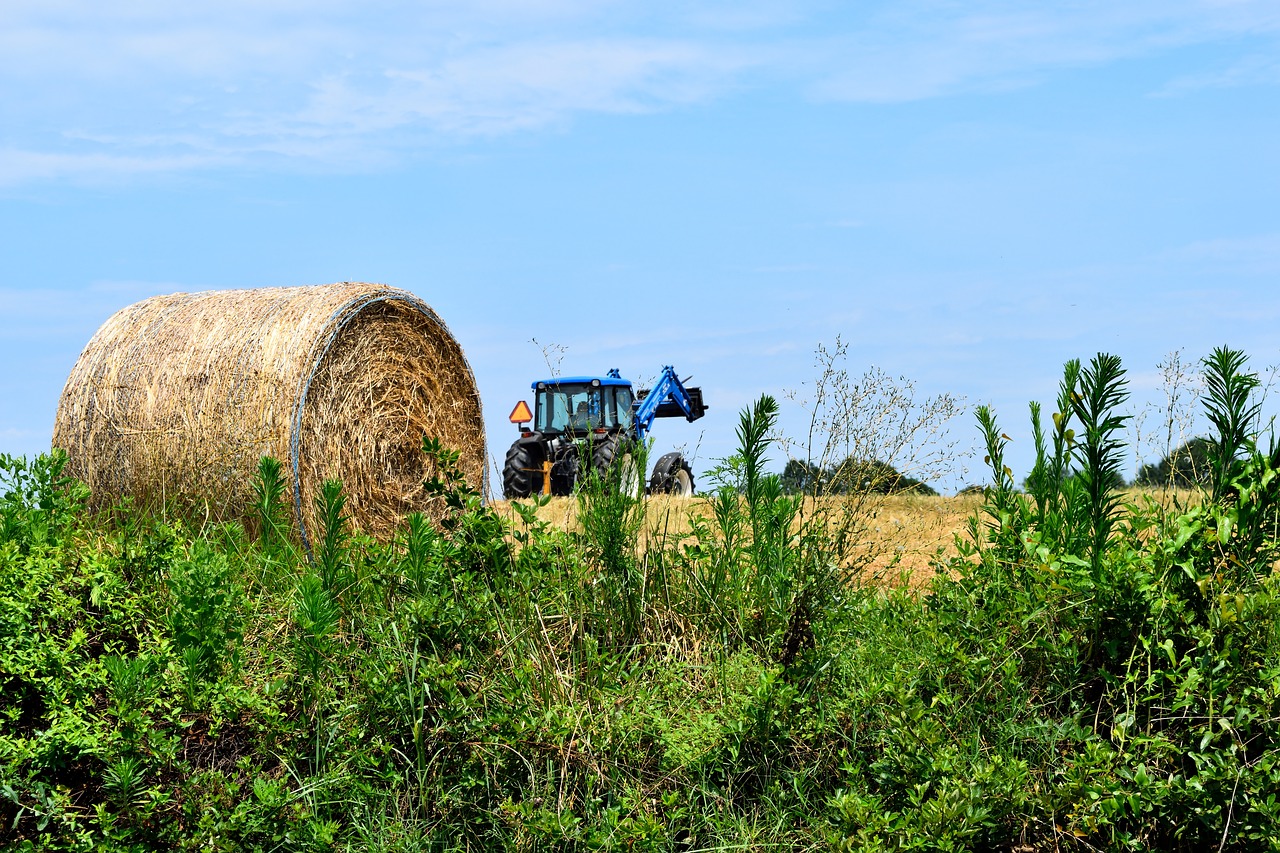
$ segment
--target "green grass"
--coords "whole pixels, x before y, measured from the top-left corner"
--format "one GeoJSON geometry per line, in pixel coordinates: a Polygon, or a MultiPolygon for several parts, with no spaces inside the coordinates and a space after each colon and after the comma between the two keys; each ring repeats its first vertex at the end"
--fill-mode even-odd
{"type": "MultiPolygon", "coordinates": [[[[321,495],[325,530],[310,561],[297,550],[281,518],[279,468],[262,465],[249,530],[162,521],[127,509],[89,514],[83,487],[61,477],[61,456],[0,462],[0,847],[15,850],[553,850],[1280,849],[1280,632],[1275,562],[1280,483],[1275,459],[1248,440],[1220,464],[1216,490],[1185,510],[1148,503],[1118,512],[1111,476],[1123,382],[1117,361],[1067,369],[1062,408],[1042,446],[1032,493],[1013,492],[993,412],[980,413],[995,479],[960,556],[925,589],[882,588],[842,574],[848,543],[826,518],[804,519],[766,466],[776,408],[765,398],[742,415],[743,488],[713,495],[693,534],[641,539],[640,498],[593,483],[580,498],[578,534],[541,523],[531,505],[506,522],[465,485],[448,450],[427,442],[437,472],[428,486],[449,509],[439,522],[411,516],[396,541],[380,545],[349,531],[336,483],[321,495]]],[[[1241,360],[1217,358],[1232,369],[1218,410],[1238,442],[1241,360]]]]}

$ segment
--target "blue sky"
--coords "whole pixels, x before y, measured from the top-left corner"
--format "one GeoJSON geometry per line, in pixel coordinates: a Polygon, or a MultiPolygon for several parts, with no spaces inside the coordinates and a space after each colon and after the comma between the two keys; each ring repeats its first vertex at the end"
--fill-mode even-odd
{"type": "MultiPolygon", "coordinates": [[[[781,395],[814,380],[814,346],[844,338],[852,373],[872,366],[913,380],[921,396],[945,392],[994,406],[1013,442],[1010,461],[1021,476],[1030,462],[1027,401],[1052,401],[1063,361],[1104,351],[1120,354],[1131,376],[1135,414],[1162,401],[1157,365],[1175,349],[1192,362],[1222,343],[1247,350],[1260,370],[1280,361],[1280,5],[1272,0],[1144,0],[1022,4],[987,0],[841,4],[817,2],[349,2],[345,0],[227,0],[205,3],[7,0],[0,9],[0,395],[0,451],[24,455],[47,449],[59,392],[82,346],[110,313],[142,297],[171,291],[370,280],[410,289],[438,309],[468,352],[484,398],[492,453],[501,456],[513,430],[504,417],[546,366],[540,344],[563,347],[563,372],[652,376],[667,362],[702,385],[713,410],[699,424],[661,423],[657,444],[697,446],[701,469],[731,451],[737,411],[763,392],[781,395]]],[[[953,423],[953,439],[975,443],[970,414],[953,423]]],[[[797,435],[805,419],[787,405],[783,428],[797,435]]],[[[953,473],[943,485],[981,478],[974,470],[953,473]]]]}

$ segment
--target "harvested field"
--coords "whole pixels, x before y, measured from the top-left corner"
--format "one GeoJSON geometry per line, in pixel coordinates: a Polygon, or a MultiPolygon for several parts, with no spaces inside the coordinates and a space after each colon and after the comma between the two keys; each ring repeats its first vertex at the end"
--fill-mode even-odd
{"type": "MultiPolygon", "coordinates": [[[[860,505],[860,551],[866,559],[861,571],[870,577],[896,583],[907,577],[912,585],[923,583],[934,574],[940,553],[943,559],[955,554],[954,536],[964,533],[967,518],[981,506],[981,496],[954,497],[894,496],[869,498],[860,505]]],[[[692,513],[709,519],[712,509],[705,498],[686,499],[656,495],[646,500],[645,538],[651,542],[656,538],[690,535],[692,513]]],[[[573,498],[553,498],[538,511],[538,519],[562,530],[577,531],[577,501],[573,498]]],[[[842,498],[822,498],[822,509],[835,519],[841,511],[842,498]]],[[[518,525],[522,522],[506,501],[493,504],[497,510],[518,525]]],[[[814,504],[810,499],[805,512],[814,512],[814,504]]]]}
{"type": "MultiPolygon", "coordinates": [[[[982,495],[971,494],[950,497],[905,495],[864,497],[859,505],[840,498],[821,498],[821,507],[831,517],[833,528],[843,509],[857,512],[862,520],[849,529],[858,529],[860,573],[876,581],[917,586],[927,582],[945,560],[956,555],[955,536],[967,537],[967,519],[982,508],[982,495]]],[[[712,511],[704,495],[689,499],[664,496],[647,497],[644,541],[691,535],[691,513],[710,519],[712,511]]],[[[1156,490],[1130,489],[1123,498],[1127,504],[1143,504],[1149,500],[1166,509],[1191,506],[1201,499],[1196,492],[1170,489],[1156,490]]],[[[538,510],[538,519],[564,531],[580,531],[577,521],[578,504],[574,497],[554,498],[538,510]]],[[[522,523],[508,501],[494,502],[495,509],[515,523],[522,523]]],[[[805,511],[812,515],[815,501],[809,499],[805,511]]]]}

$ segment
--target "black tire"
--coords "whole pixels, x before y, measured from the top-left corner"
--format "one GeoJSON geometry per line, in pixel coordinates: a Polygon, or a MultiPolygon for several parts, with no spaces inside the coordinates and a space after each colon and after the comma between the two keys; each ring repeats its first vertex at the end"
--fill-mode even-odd
{"type": "Polygon", "coordinates": [[[691,468],[680,453],[672,452],[662,456],[655,465],[650,481],[649,490],[651,494],[669,494],[681,497],[691,497],[695,491],[695,486],[691,468]]]}
{"type": "Polygon", "coordinates": [[[637,469],[634,443],[622,433],[614,433],[595,443],[592,449],[592,467],[602,479],[620,490],[638,494],[641,482],[641,475],[637,469]]]}
{"type": "Polygon", "coordinates": [[[529,445],[517,441],[511,445],[506,455],[503,471],[503,489],[507,500],[524,498],[541,491],[541,476],[538,470],[529,445]]]}
{"type": "MultiPolygon", "coordinates": [[[[580,469],[578,455],[578,449],[576,445],[551,447],[552,457],[551,481],[550,486],[552,496],[568,496],[573,494],[574,488],[580,469]]],[[[535,474],[537,491],[541,489],[541,473],[535,474]]]]}

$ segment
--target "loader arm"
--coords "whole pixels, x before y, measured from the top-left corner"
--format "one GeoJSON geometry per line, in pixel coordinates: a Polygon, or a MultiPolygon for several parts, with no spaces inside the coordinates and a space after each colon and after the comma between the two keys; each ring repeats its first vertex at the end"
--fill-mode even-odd
{"type": "Polygon", "coordinates": [[[654,387],[636,401],[634,414],[637,437],[643,442],[657,417],[682,417],[691,422],[702,417],[708,407],[703,402],[700,388],[686,388],[676,374],[672,366],[665,365],[654,387]]]}

